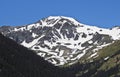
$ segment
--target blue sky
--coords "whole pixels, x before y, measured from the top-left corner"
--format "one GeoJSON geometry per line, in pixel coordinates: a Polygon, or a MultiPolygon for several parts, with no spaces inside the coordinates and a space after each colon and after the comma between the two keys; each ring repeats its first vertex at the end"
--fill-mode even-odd
{"type": "Polygon", "coordinates": [[[118,25],[120,25],[120,0],[0,0],[0,24],[1,26],[6,25],[16,26],[17,25],[23,25],[33,23],[41,19],[42,18],[49,16],[59,16],[57,15],[63,16],[67,16],[72,17],[76,19],[80,22],[85,24],[99,26],[99,27],[110,28],[113,26],[118,25]]]}

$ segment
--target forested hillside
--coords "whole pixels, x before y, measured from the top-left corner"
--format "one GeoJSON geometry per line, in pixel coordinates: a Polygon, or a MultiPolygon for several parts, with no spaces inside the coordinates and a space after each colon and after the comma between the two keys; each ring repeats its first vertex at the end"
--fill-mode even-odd
{"type": "Polygon", "coordinates": [[[0,77],[70,77],[70,76],[73,77],[73,76],[69,74],[69,76],[67,74],[68,73],[59,68],[54,66],[50,63],[49,63],[32,51],[22,46],[17,44],[17,43],[12,40],[7,38],[0,34],[0,77]]]}

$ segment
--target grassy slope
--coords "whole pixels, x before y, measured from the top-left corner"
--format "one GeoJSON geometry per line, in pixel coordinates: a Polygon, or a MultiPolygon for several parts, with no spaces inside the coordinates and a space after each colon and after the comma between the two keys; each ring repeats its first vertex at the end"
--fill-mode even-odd
{"type": "Polygon", "coordinates": [[[98,52],[99,56],[96,58],[95,58],[93,62],[88,62],[88,61],[82,64],[85,66],[81,69],[83,70],[78,71],[76,74],[77,77],[89,77],[87,76],[92,77],[120,77],[120,41],[115,41],[114,43],[99,50],[98,52]],[[105,58],[107,57],[109,57],[106,61],[105,58]]]}

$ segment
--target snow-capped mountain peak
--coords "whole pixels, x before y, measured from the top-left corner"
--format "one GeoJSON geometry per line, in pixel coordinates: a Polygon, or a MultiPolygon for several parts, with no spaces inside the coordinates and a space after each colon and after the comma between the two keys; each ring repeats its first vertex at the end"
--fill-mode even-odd
{"type": "Polygon", "coordinates": [[[83,25],[81,24],[77,21],[74,19],[70,17],[60,16],[50,16],[40,21],[43,23],[40,25],[52,27],[53,26],[57,23],[61,23],[64,24],[64,23],[69,21],[69,23],[76,25],[83,25]]]}
{"type": "Polygon", "coordinates": [[[80,23],[74,19],[70,17],[60,16],[50,16],[48,17],[43,19],[38,21],[38,22],[24,26],[18,27],[1,27],[0,30],[4,35],[16,41],[20,44],[31,49],[36,51],[38,55],[42,56],[43,57],[50,62],[56,65],[63,65],[67,63],[70,64],[77,62],[80,58],[87,54],[88,55],[90,56],[91,55],[95,52],[97,56],[97,52],[96,51],[107,45],[111,44],[112,42],[116,40],[120,40],[120,31],[119,27],[115,27],[111,29],[106,29],[93,26],[91,26],[80,23]]]}

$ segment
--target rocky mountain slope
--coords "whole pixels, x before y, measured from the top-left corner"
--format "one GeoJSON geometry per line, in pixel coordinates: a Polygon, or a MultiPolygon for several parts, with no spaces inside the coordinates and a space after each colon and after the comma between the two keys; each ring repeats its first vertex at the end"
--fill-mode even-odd
{"type": "Polygon", "coordinates": [[[111,29],[106,29],[93,26],[91,26],[80,23],[74,19],[69,17],[59,16],[51,16],[46,18],[45,18],[36,22],[35,23],[22,26],[13,27],[11,26],[4,26],[0,27],[0,31],[3,35],[8,37],[14,40],[18,43],[30,49],[35,51],[35,52],[46,60],[56,65],[56,66],[65,65],[71,65],[81,60],[81,62],[82,62],[86,61],[83,59],[83,57],[87,57],[87,59],[86,60],[97,58],[99,55],[98,50],[103,48],[104,47],[113,43],[117,40],[120,40],[120,27],[114,27],[111,29]]]}
{"type": "Polygon", "coordinates": [[[83,61],[82,63],[80,59],[77,63],[70,66],[65,66],[61,68],[53,66],[53,65],[49,63],[39,56],[34,52],[22,46],[17,44],[16,42],[12,40],[7,38],[0,34],[0,77],[42,77],[40,76],[45,77],[120,77],[120,41],[116,41],[113,43],[97,51],[99,55],[99,57],[93,59],[92,57],[87,60],[88,58],[84,56],[82,58],[84,57],[84,63],[83,61]],[[90,61],[93,60],[92,62],[90,61]]]}

